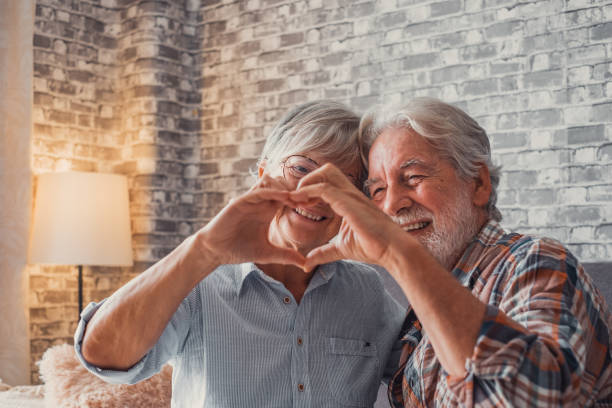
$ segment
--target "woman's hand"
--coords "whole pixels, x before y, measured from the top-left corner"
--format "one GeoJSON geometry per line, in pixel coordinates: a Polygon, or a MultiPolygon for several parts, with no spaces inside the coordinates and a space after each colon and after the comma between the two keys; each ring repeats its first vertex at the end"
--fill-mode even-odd
{"type": "Polygon", "coordinates": [[[312,202],[322,200],[331,206],[334,212],[343,218],[339,233],[331,242],[313,250],[307,255],[304,270],[308,272],[318,265],[341,259],[350,259],[370,263],[375,263],[384,266],[389,255],[389,248],[393,243],[400,242],[408,235],[384,213],[379,209],[360,191],[353,184],[339,169],[330,164],[326,164],[302,179],[297,190],[290,193],[291,200],[298,202],[312,202]]]}
{"type": "Polygon", "coordinates": [[[206,257],[214,260],[216,265],[249,262],[288,264],[294,264],[302,268],[306,259],[296,250],[278,247],[270,243],[268,236],[270,224],[277,212],[286,205],[295,206],[289,195],[289,191],[281,181],[264,174],[255,186],[241,196],[231,200],[210,222],[197,233],[197,238],[206,257]]]}

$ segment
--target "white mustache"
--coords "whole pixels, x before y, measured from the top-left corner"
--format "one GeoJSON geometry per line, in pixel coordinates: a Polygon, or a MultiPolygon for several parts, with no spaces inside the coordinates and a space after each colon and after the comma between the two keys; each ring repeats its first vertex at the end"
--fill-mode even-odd
{"type": "Polygon", "coordinates": [[[409,224],[416,221],[421,220],[424,218],[433,218],[430,212],[419,206],[420,207],[415,207],[409,210],[401,210],[400,214],[389,216],[396,224],[401,225],[409,224]]]}

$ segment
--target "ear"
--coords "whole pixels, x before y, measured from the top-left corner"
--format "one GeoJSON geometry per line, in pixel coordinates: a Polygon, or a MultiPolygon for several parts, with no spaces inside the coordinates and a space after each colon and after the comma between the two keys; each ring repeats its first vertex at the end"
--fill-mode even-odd
{"type": "Polygon", "coordinates": [[[261,161],[258,166],[258,178],[261,178],[263,175],[265,168],[266,163],[265,161],[261,161]]]}
{"type": "Polygon", "coordinates": [[[485,164],[481,164],[479,168],[478,174],[474,180],[474,188],[473,203],[478,207],[484,207],[488,202],[492,191],[492,187],[490,177],[489,169],[485,164]]]}

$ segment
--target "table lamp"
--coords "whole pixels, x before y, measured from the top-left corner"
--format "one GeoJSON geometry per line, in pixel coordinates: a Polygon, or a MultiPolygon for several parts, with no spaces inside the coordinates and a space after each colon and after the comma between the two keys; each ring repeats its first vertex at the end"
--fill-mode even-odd
{"type": "Polygon", "coordinates": [[[122,175],[78,172],[60,172],[39,174],[35,201],[29,256],[30,263],[36,263],[62,265],[78,265],[78,290],[79,316],[83,307],[83,284],[82,265],[115,266],[129,266],[133,264],[129,213],[129,203],[126,177],[122,175]]]}

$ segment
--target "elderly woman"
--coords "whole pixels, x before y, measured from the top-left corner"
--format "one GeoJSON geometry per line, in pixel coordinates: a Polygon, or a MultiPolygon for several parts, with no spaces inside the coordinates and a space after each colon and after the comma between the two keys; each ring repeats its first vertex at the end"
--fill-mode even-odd
{"type": "Polygon", "coordinates": [[[167,361],[174,365],[172,402],[174,407],[306,407],[373,406],[381,379],[393,371],[398,357],[395,346],[404,313],[385,291],[377,272],[365,265],[340,261],[317,266],[312,272],[304,273],[305,255],[328,242],[339,232],[341,219],[323,202],[296,205],[289,193],[298,187],[301,179],[321,166],[332,163],[359,186],[364,176],[357,140],[359,118],[342,105],[327,100],[302,105],[287,113],[272,131],[265,145],[258,167],[258,182],[245,194],[233,200],[212,220],[163,259],[104,301],[90,304],[85,310],[75,336],[75,348],[83,364],[95,374],[111,382],[134,383],[154,375],[167,361]]]}

